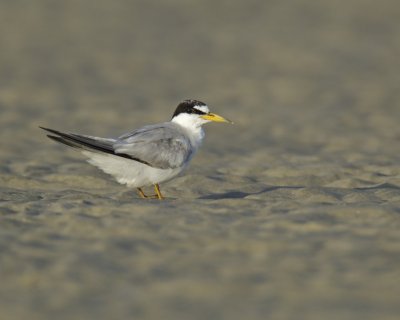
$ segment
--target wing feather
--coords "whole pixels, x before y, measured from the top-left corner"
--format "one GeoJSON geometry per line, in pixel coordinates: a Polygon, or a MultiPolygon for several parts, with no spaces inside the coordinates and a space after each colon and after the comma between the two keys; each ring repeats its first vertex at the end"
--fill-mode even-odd
{"type": "Polygon", "coordinates": [[[51,133],[51,135],[47,135],[50,139],[77,149],[81,149],[86,150],[93,152],[97,152],[111,154],[117,156],[126,158],[140,162],[150,166],[152,165],[136,157],[122,153],[116,154],[113,145],[115,139],[95,137],[91,136],[60,132],[56,130],[42,127],[39,128],[47,131],[51,133]]]}
{"type": "Polygon", "coordinates": [[[122,153],[131,156],[137,157],[149,163],[155,167],[164,169],[177,168],[185,164],[185,163],[191,155],[192,149],[190,140],[178,126],[170,122],[162,124],[147,126],[122,136],[113,145],[116,154],[122,153]]]}
{"type": "Polygon", "coordinates": [[[179,126],[170,122],[160,124],[147,126],[123,135],[116,139],[103,138],[62,132],[52,129],[41,127],[42,129],[52,133],[47,136],[51,139],[74,148],[86,150],[94,152],[106,153],[140,162],[149,166],[162,169],[173,169],[183,166],[192,155],[192,146],[190,140],[179,126]]]}

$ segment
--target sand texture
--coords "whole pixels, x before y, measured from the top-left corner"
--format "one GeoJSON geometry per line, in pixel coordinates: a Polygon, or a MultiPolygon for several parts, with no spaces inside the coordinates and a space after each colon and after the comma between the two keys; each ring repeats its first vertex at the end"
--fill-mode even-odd
{"type": "Polygon", "coordinates": [[[234,320],[248,319],[339,320],[400,319],[400,2],[396,0],[202,1],[77,1],[5,1],[0,1],[0,320],[89,319],[181,319],[234,320]],[[66,131],[103,136],[116,136],[142,125],[169,120],[178,102],[191,97],[207,102],[213,111],[234,120],[236,124],[208,124],[204,144],[184,175],[161,186],[167,201],[141,200],[136,194],[86,162],[81,154],[48,140],[39,125],[66,131]]]}

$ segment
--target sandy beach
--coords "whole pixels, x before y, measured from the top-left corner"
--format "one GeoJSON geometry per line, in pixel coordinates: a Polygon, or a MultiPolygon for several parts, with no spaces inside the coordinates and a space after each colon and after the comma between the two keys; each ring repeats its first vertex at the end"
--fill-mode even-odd
{"type": "Polygon", "coordinates": [[[400,110],[399,101],[400,3],[394,0],[372,1],[210,1],[51,1],[0,1],[0,253],[0,318],[5,320],[90,319],[204,319],[396,320],[400,313],[400,110]],[[161,185],[166,201],[139,199],[136,192],[116,183],[111,177],[89,165],[81,154],[48,140],[38,126],[97,136],[116,136],[146,124],[169,121],[177,104],[188,97],[205,101],[213,111],[233,120],[236,124],[207,124],[205,142],[183,176],[161,185]]]}

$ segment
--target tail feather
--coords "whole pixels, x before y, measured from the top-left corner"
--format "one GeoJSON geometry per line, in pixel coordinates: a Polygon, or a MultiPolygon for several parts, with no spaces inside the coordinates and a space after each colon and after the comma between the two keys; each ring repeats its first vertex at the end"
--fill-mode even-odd
{"type": "Polygon", "coordinates": [[[81,135],[69,133],[64,133],[53,129],[42,127],[38,127],[52,134],[46,136],[55,141],[77,149],[81,149],[87,151],[110,154],[116,156],[125,158],[139,162],[151,166],[151,164],[136,157],[126,154],[120,153],[116,154],[113,146],[114,140],[110,139],[81,135]]]}
{"type": "Polygon", "coordinates": [[[69,133],[65,133],[52,129],[41,127],[40,128],[53,134],[48,136],[49,138],[56,141],[67,145],[72,147],[77,148],[83,149],[91,151],[98,151],[106,153],[110,153],[114,154],[114,151],[112,143],[113,141],[110,139],[97,138],[75,134],[69,133]]]}
{"type": "Polygon", "coordinates": [[[74,148],[80,148],[77,144],[67,140],[60,137],[51,135],[47,135],[47,137],[55,141],[66,145],[74,148]]]}

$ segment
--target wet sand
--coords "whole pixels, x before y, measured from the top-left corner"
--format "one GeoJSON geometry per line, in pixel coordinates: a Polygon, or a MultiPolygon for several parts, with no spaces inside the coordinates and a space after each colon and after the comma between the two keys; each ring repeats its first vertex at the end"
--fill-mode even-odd
{"type": "Polygon", "coordinates": [[[0,3],[0,129],[2,140],[0,151],[0,319],[328,319],[397,319],[400,312],[400,151],[399,28],[400,6],[397,1],[290,1],[202,2],[196,4],[173,0],[161,3],[140,1],[43,2],[4,1],[0,3]],[[46,138],[39,125],[67,131],[113,137],[142,125],[169,120],[179,100],[192,97],[207,102],[212,110],[235,121],[235,125],[207,124],[205,142],[184,175],[161,186],[167,201],[143,201],[133,192],[85,162],[81,155],[46,138]]]}

